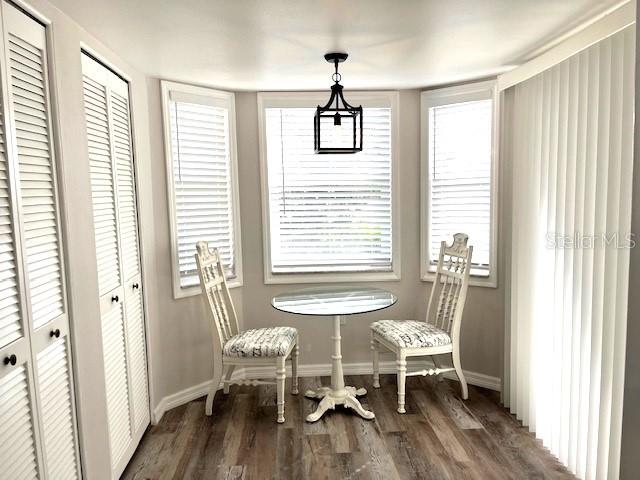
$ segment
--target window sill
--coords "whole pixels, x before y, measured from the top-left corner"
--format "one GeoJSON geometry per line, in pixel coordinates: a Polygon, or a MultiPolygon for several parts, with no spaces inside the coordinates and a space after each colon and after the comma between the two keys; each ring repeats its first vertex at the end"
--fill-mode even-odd
{"type": "MultiPolygon", "coordinates": [[[[200,285],[194,285],[194,286],[183,288],[174,288],[174,300],[178,300],[184,298],[200,295],[202,292],[200,285]]],[[[227,281],[227,285],[230,290],[239,287],[243,286],[242,280],[238,278],[234,278],[234,279],[227,281]]]]}
{"type": "Polygon", "coordinates": [[[400,281],[400,272],[394,271],[388,272],[339,272],[317,273],[289,273],[275,274],[271,272],[265,272],[264,284],[293,284],[316,283],[364,282],[400,281]]]}

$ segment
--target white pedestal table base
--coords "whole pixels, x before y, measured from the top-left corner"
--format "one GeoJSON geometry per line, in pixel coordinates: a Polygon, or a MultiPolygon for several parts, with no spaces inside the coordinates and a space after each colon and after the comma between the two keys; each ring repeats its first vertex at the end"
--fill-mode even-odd
{"type": "Polygon", "coordinates": [[[344,385],[344,380],[341,351],[340,320],[340,315],[334,317],[334,334],[332,338],[334,345],[334,349],[332,357],[332,374],[331,387],[321,387],[315,390],[309,390],[304,393],[307,398],[321,399],[316,411],[308,415],[305,419],[309,422],[314,422],[320,419],[329,409],[334,410],[337,405],[342,405],[352,409],[362,417],[369,420],[375,418],[375,414],[362,406],[357,397],[366,395],[367,391],[363,388],[359,388],[344,385]]]}

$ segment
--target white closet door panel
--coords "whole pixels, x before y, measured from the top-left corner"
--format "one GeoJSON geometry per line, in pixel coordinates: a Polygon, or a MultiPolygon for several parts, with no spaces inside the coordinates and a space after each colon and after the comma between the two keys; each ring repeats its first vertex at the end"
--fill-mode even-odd
{"type": "Polygon", "coordinates": [[[35,330],[64,314],[64,300],[56,206],[55,177],[50,145],[50,134],[48,122],[48,109],[44,68],[45,62],[42,49],[9,31],[8,38],[8,51],[10,71],[9,81],[11,92],[11,104],[14,117],[15,133],[19,167],[19,182],[22,211],[22,230],[24,242],[32,324],[35,330]]]}
{"type": "Polygon", "coordinates": [[[124,311],[120,302],[112,302],[110,307],[102,316],[102,333],[106,388],[112,465],[116,466],[126,450],[131,437],[131,428],[127,363],[125,346],[126,342],[125,337],[124,311]]]}
{"type": "Polygon", "coordinates": [[[18,289],[18,281],[16,267],[16,253],[14,231],[12,221],[13,217],[11,193],[9,185],[9,175],[5,137],[5,124],[2,111],[0,108],[0,349],[23,336],[22,319],[18,289]]]}
{"type": "Polygon", "coordinates": [[[85,74],[83,78],[85,111],[87,127],[89,164],[91,181],[94,221],[99,287],[99,296],[105,295],[121,284],[116,215],[116,205],[109,130],[107,95],[105,87],[85,74]]]}
{"type": "Polygon", "coordinates": [[[133,287],[129,287],[126,296],[126,303],[127,343],[129,355],[129,369],[131,377],[132,399],[134,414],[134,430],[145,429],[149,421],[149,406],[146,349],[143,312],[142,295],[140,288],[140,280],[138,276],[134,280],[133,287]]]}
{"type": "Polygon", "coordinates": [[[140,272],[139,259],[137,213],[134,173],[132,160],[128,96],[123,96],[112,90],[111,99],[112,128],[117,176],[118,213],[124,280],[127,281],[140,272]]]}
{"type": "Polygon", "coordinates": [[[88,147],[92,186],[97,253],[100,284],[103,348],[113,475],[118,476],[126,465],[134,448],[133,441],[139,437],[149,423],[146,347],[144,332],[144,320],[141,290],[136,197],[130,117],[128,84],[114,73],[87,55],[82,55],[84,82],[85,111],[87,123],[88,147]]]}
{"type": "Polygon", "coordinates": [[[77,447],[75,439],[75,422],[70,370],[68,359],[69,355],[66,335],[56,339],[46,348],[37,354],[37,373],[40,404],[44,456],[46,469],[49,479],[73,479],[78,478],[79,474],[77,466],[77,447]]]}
{"type": "Polygon", "coordinates": [[[0,437],[5,440],[0,457],[0,478],[16,479],[29,478],[73,479],[79,476],[79,467],[71,359],[67,340],[68,326],[65,303],[63,262],[58,218],[55,165],[52,148],[49,109],[45,27],[7,2],[1,2],[2,16],[0,50],[2,55],[1,88],[4,97],[0,114],[0,359],[17,357],[16,366],[0,364],[0,437]],[[15,340],[17,320],[19,326],[24,317],[19,339],[15,340]]]}
{"type": "Polygon", "coordinates": [[[0,451],[0,478],[16,480],[21,479],[34,479],[39,477],[34,416],[28,360],[29,351],[27,343],[23,341],[23,348],[12,349],[18,360],[15,366],[0,365],[0,437],[3,441],[0,451]]]}

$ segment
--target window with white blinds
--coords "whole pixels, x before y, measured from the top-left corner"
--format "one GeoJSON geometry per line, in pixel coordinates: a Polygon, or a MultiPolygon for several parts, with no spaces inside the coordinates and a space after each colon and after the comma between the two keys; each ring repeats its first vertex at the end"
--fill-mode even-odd
{"type": "Polygon", "coordinates": [[[300,274],[306,274],[315,281],[321,281],[323,276],[329,281],[336,274],[348,275],[369,274],[372,280],[378,274],[387,279],[394,278],[393,223],[393,163],[392,158],[393,138],[393,97],[388,97],[371,105],[354,97],[353,102],[363,105],[363,151],[355,154],[315,154],[313,124],[315,105],[322,102],[321,98],[304,102],[279,101],[261,93],[262,107],[263,164],[267,180],[266,191],[269,225],[267,242],[268,257],[265,261],[265,276],[267,282],[285,281],[289,275],[297,275],[296,281],[302,281],[300,274]]]}
{"type": "Polygon", "coordinates": [[[173,268],[174,272],[174,295],[178,297],[199,293],[199,281],[195,258],[195,246],[198,241],[206,241],[213,248],[217,248],[223,260],[230,286],[241,285],[241,263],[236,168],[234,95],[231,93],[162,81],[168,184],[171,215],[173,268]]]}
{"type": "Polygon", "coordinates": [[[493,89],[491,84],[484,83],[473,85],[425,92],[422,99],[423,139],[423,229],[422,261],[423,279],[435,270],[442,240],[450,244],[455,233],[466,233],[473,248],[472,274],[476,277],[487,277],[487,283],[493,283],[494,260],[493,256],[495,224],[493,212],[494,206],[494,110],[493,89]]]}

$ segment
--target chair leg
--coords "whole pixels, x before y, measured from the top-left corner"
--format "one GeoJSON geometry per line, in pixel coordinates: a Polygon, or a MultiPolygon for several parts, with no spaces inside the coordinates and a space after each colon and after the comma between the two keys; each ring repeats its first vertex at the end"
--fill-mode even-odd
{"type": "MultiPolygon", "coordinates": [[[[432,361],[434,366],[438,369],[441,368],[441,364],[437,356],[435,355],[431,355],[430,357],[432,361]]],[[[443,374],[441,373],[440,372],[437,376],[437,380],[438,382],[442,382],[443,380],[443,374]]]]}
{"type": "Polygon", "coordinates": [[[285,363],[287,358],[283,356],[277,358],[276,369],[277,398],[277,423],[284,423],[285,420],[284,415],[284,400],[285,388],[286,370],[285,363]]]}
{"type": "Polygon", "coordinates": [[[372,335],[371,344],[372,355],[373,369],[373,388],[380,388],[379,375],[379,348],[377,343],[372,335]]]}
{"type": "Polygon", "coordinates": [[[454,349],[452,353],[453,362],[455,370],[460,382],[461,386],[461,393],[463,401],[468,399],[468,389],[467,384],[461,365],[459,353],[458,349],[454,349]]]}
{"type": "Polygon", "coordinates": [[[291,364],[292,366],[292,388],[291,393],[296,396],[299,392],[298,387],[298,367],[299,347],[297,341],[293,351],[291,364]]]}
{"type": "Polygon", "coordinates": [[[228,365],[225,367],[225,371],[223,387],[223,392],[225,395],[229,393],[229,390],[230,384],[228,383],[231,379],[233,372],[235,369],[235,365],[228,365]]]}
{"type": "Polygon", "coordinates": [[[206,416],[211,416],[212,414],[213,401],[216,393],[217,391],[217,385],[214,385],[212,381],[206,400],[205,408],[205,412],[206,416]]]}
{"type": "Polygon", "coordinates": [[[406,373],[406,367],[407,363],[404,353],[400,353],[397,360],[397,371],[398,403],[398,407],[397,411],[402,414],[406,413],[405,406],[405,395],[406,373]]]}
{"type": "Polygon", "coordinates": [[[221,357],[219,361],[214,361],[213,370],[213,376],[211,381],[211,385],[206,399],[205,406],[205,413],[208,417],[212,415],[212,411],[214,398],[220,384],[222,377],[222,373],[224,364],[221,357]]]}

